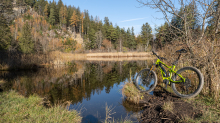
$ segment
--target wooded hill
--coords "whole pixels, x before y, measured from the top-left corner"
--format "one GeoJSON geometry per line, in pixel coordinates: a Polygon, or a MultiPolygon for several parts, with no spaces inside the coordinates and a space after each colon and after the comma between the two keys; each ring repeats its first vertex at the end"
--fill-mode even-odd
{"type": "Polygon", "coordinates": [[[103,22],[98,16],[94,17],[90,15],[88,10],[81,11],[79,7],[69,6],[63,4],[62,0],[59,0],[57,4],[56,1],[50,2],[43,0],[19,0],[11,1],[4,0],[0,3],[3,5],[2,10],[8,8],[7,11],[1,11],[2,18],[4,18],[5,22],[1,21],[1,25],[6,24],[4,28],[9,31],[5,32],[4,30],[1,35],[9,35],[4,38],[7,40],[1,40],[2,43],[0,48],[7,50],[18,50],[24,53],[34,53],[45,52],[53,50],[59,50],[65,52],[83,52],[87,50],[98,51],[127,51],[134,50],[138,49],[142,51],[146,51],[153,36],[151,35],[152,29],[148,23],[142,25],[142,34],[135,38],[134,28],[128,28],[127,30],[116,25],[113,26],[112,22],[109,21],[108,17],[105,17],[103,22]],[[13,15],[14,15],[14,20],[11,21],[5,20],[7,17],[13,15]]]}
{"type": "Polygon", "coordinates": [[[0,24],[1,28],[0,33],[2,37],[0,40],[0,49],[9,50],[16,50],[25,53],[36,53],[45,52],[53,50],[59,50],[65,52],[84,52],[89,50],[98,52],[109,51],[113,52],[118,51],[147,51],[151,50],[152,46],[155,48],[160,48],[172,42],[179,42],[183,37],[182,33],[186,32],[183,17],[187,15],[187,27],[190,31],[189,35],[194,38],[198,37],[203,30],[204,30],[206,39],[215,37],[214,36],[217,16],[213,13],[217,12],[218,2],[213,2],[212,7],[214,9],[208,11],[207,18],[206,18],[208,25],[203,28],[199,16],[199,11],[193,2],[183,6],[176,11],[171,20],[156,28],[156,39],[153,40],[152,29],[148,23],[143,24],[140,35],[135,38],[134,27],[125,29],[113,24],[106,16],[103,21],[97,16],[94,17],[90,15],[88,10],[83,11],[78,7],[63,4],[62,0],[50,2],[43,0],[2,0],[0,3],[1,7],[0,8],[1,20],[0,24]]]}

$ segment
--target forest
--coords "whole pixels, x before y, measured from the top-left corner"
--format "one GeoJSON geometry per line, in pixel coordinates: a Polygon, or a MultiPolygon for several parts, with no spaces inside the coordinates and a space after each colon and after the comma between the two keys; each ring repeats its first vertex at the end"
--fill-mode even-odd
{"type": "Polygon", "coordinates": [[[153,40],[152,29],[148,23],[143,24],[141,33],[142,34],[135,38],[134,28],[128,28],[127,30],[116,25],[113,25],[111,21],[106,16],[103,22],[98,16],[94,17],[90,15],[88,10],[81,11],[79,7],[69,6],[63,4],[62,0],[59,0],[58,3],[44,0],[16,0],[15,2],[11,1],[3,0],[2,3],[2,19],[1,26],[5,28],[7,31],[2,30],[1,34],[6,36],[1,40],[1,44],[0,48],[7,50],[15,50],[19,51],[23,53],[44,53],[49,51],[58,50],[64,52],[84,52],[88,50],[92,51],[101,52],[113,52],[132,51],[137,50],[146,51],[149,46],[149,43],[153,40]],[[17,16],[9,22],[7,18],[13,11],[15,6],[18,8],[24,8],[25,13],[17,16]],[[81,43],[77,42],[77,38],[82,39],[81,43]],[[7,14],[3,9],[7,7],[7,14]],[[3,16],[4,15],[8,16],[7,17],[3,16]]]}

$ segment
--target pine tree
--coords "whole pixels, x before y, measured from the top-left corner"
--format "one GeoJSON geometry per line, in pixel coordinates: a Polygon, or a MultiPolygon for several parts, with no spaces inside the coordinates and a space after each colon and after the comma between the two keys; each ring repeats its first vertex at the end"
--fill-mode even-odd
{"type": "Polygon", "coordinates": [[[12,37],[11,36],[11,32],[9,27],[3,15],[0,14],[0,19],[1,17],[0,22],[0,38],[1,36],[0,41],[0,50],[4,50],[3,49],[5,50],[8,49],[11,43],[12,37]]]}
{"type": "Polygon", "coordinates": [[[64,6],[62,0],[59,0],[57,6],[58,11],[60,11],[61,7],[64,6]]]}
{"type": "Polygon", "coordinates": [[[54,24],[58,24],[59,22],[59,10],[57,8],[56,2],[53,0],[53,1],[50,5],[50,11],[52,7],[53,9],[53,15],[55,20],[54,24]]]}
{"type": "Polygon", "coordinates": [[[41,15],[44,15],[44,10],[45,6],[47,3],[47,1],[43,0],[39,0],[36,2],[35,0],[36,3],[34,5],[35,10],[41,15]]]}
{"type": "Polygon", "coordinates": [[[153,36],[151,33],[152,33],[152,29],[148,23],[146,23],[142,25],[141,32],[142,42],[145,47],[145,51],[146,51],[148,47],[151,40],[152,40],[153,36]]]}
{"type": "Polygon", "coordinates": [[[84,34],[86,34],[87,36],[88,32],[90,23],[89,13],[88,10],[85,10],[84,12],[85,16],[84,21],[84,34]]]}
{"type": "Polygon", "coordinates": [[[34,6],[35,2],[35,0],[25,0],[25,2],[26,4],[31,6],[32,8],[34,6]]]}
{"type": "Polygon", "coordinates": [[[12,1],[14,0],[1,0],[0,3],[0,38],[1,36],[0,41],[0,50],[4,49],[4,50],[8,49],[11,44],[12,38],[11,36],[11,32],[9,26],[10,21],[8,20],[12,20],[10,18],[10,16],[6,16],[4,15],[12,14],[13,12],[12,7],[13,9],[12,1]]]}
{"type": "Polygon", "coordinates": [[[19,42],[20,50],[24,53],[32,53],[34,48],[34,44],[32,38],[31,32],[31,28],[28,23],[29,22],[26,22],[23,27],[22,29],[22,33],[20,34],[22,34],[20,38],[19,37],[19,42]]]}
{"type": "Polygon", "coordinates": [[[95,31],[93,28],[90,28],[89,31],[89,49],[93,49],[97,48],[96,42],[96,38],[95,31]]]}
{"type": "Polygon", "coordinates": [[[129,44],[129,48],[135,49],[136,48],[136,44],[134,31],[134,27],[132,27],[131,30],[131,36],[130,34],[131,38],[129,44]]]}
{"type": "Polygon", "coordinates": [[[220,9],[220,4],[219,6],[220,1],[216,1],[213,6],[213,10],[212,8],[209,13],[210,13],[209,16],[208,24],[207,27],[206,32],[207,36],[213,38],[215,34],[216,33],[220,33],[218,32],[214,32],[216,31],[215,28],[216,30],[216,25],[219,25],[220,21],[220,19],[218,23],[218,18],[220,15],[220,13],[218,13],[219,10],[217,9],[220,9]]]}
{"type": "Polygon", "coordinates": [[[54,25],[55,21],[55,15],[53,7],[52,9],[51,7],[50,12],[49,21],[51,25],[54,25]]]}
{"type": "Polygon", "coordinates": [[[173,34],[171,35],[171,39],[169,40],[172,40],[174,38],[181,37],[185,31],[190,32],[190,34],[191,36],[195,34],[196,33],[195,30],[201,27],[197,26],[199,25],[199,20],[198,15],[199,17],[198,11],[194,4],[192,3],[186,6],[183,7],[185,8],[180,8],[180,10],[178,12],[178,16],[174,15],[171,21],[171,31],[173,34]]]}
{"type": "Polygon", "coordinates": [[[169,27],[167,22],[165,23],[164,24],[164,25],[159,26],[161,27],[156,28],[156,33],[157,31],[156,36],[156,42],[159,48],[161,49],[165,43],[172,41],[170,40],[172,36],[169,36],[169,27]]]}

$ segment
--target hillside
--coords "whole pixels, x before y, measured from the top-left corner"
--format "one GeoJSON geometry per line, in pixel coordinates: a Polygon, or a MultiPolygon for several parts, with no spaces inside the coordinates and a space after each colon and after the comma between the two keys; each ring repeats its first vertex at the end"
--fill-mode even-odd
{"type": "MultiPolygon", "coordinates": [[[[9,18],[14,21],[10,24],[10,32],[7,32],[8,35],[11,35],[10,39],[4,40],[4,46],[0,46],[0,49],[8,50],[12,50],[20,51],[25,54],[30,53],[45,53],[51,51],[57,50],[63,52],[78,52],[76,53],[85,52],[116,52],[141,51],[149,51],[151,48],[152,36],[151,32],[152,28],[150,27],[148,23],[144,24],[142,29],[144,35],[141,34],[137,37],[135,37],[134,28],[123,29],[118,26],[113,26],[114,24],[106,16],[102,21],[98,16],[94,17],[90,15],[88,10],[81,11],[79,7],[77,7],[66,5],[60,0],[57,2],[49,2],[45,0],[25,0],[27,1],[19,0],[2,0],[3,8],[2,7],[3,14],[3,18],[9,18]],[[5,13],[5,10],[10,11],[10,12],[5,13]]],[[[8,26],[3,28],[9,28],[8,26]]]]}
{"type": "Polygon", "coordinates": [[[17,42],[21,42],[19,41],[24,34],[22,34],[22,30],[25,24],[27,24],[28,28],[30,28],[30,34],[35,45],[35,49],[39,51],[41,50],[44,52],[52,50],[58,50],[65,51],[67,52],[72,51],[75,49],[80,49],[83,42],[83,40],[80,35],[81,34],[76,34],[75,38],[74,33],[69,27],[68,30],[64,28],[57,29],[52,27],[43,16],[40,15],[32,9],[30,8],[23,14],[22,14],[16,18],[15,19],[13,25],[10,26],[11,32],[17,42]]]}

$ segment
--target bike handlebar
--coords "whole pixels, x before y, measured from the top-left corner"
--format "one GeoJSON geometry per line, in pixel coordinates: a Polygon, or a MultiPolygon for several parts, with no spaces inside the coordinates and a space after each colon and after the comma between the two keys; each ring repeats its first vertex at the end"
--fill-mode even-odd
{"type": "MultiPolygon", "coordinates": [[[[179,55],[177,59],[177,60],[172,63],[173,65],[177,64],[179,59],[181,55],[181,53],[187,53],[187,50],[183,49],[179,49],[181,50],[178,50],[175,52],[180,54],[179,55]]],[[[154,55],[156,55],[159,59],[164,60],[162,59],[166,60],[166,58],[158,56],[152,49],[153,56],[154,55]]]]}
{"type": "Polygon", "coordinates": [[[166,60],[166,58],[158,56],[154,51],[152,51],[153,55],[156,55],[159,59],[164,60],[162,59],[166,60]]]}

